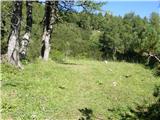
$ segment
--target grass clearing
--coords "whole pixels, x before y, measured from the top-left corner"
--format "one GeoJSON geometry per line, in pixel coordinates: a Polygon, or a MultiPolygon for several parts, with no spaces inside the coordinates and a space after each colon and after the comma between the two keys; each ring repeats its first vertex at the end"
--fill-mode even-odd
{"type": "Polygon", "coordinates": [[[152,95],[154,86],[160,84],[160,78],[154,76],[151,70],[145,68],[143,65],[123,62],[108,62],[108,63],[91,60],[70,60],[63,64],[57,63],[53,61],[46,62],[38,60],[36,62],[29,64],[25,65],[25,69],[23,71],[15,70],[10,67],[6,65],[2,65],[2,84],[1,88],[2,92],[2,116],[4,120],[11,118],[17,120],[25,120],[32,119],[43,120],[47,119],[48,120],[52,119],[61,120],[75,120],[85,118],[97,119],[101,119],[105,120],[110,119],[116,120],[121,118],[121,113],[129,112],[127,108],[135,108],[137,104],[148,104],[154,102],[155,99],[152,95]]]}

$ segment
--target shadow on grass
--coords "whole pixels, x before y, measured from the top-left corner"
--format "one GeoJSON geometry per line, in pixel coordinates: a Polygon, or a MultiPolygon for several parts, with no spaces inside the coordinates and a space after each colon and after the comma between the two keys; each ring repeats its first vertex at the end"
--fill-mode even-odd
{"type": "Polygon", "coordinates": [[[69,62],[61,60],[55,60],[56,63],[66,65],[83,65],[81,64],[76,63],[72,62],[69,62]]]}
{"type": "Polygon", "coordinates": [[[160,120],[160,86],[156,86],[154,91],[153,96],[154,96],[158,99],[156,101],[148,106],[140,105],[135,108],[137,109],[130,109],[130,113],[132,114],[129,114],[121,115],[122,119],[120,120],[129,120],[127,119],[131,120],[135,120],[133,119],[137,120],[135,119],[142,120],[160,120]]]}
{"type": "Polygon", "coordinates": [[[11,83],[2,83],[2,87],[6,87],[7,86],[11,87],[15,87],[19,84],[11,83]]]}
{"type": "Polygon", "coordinates": [[[92,120],[93,114],[93,113],[92,109],[85,108],[83,109],[79,109],[79,113],[80,111],[82,115],[79,119],[80,120],[92,120]]]}
{"type": "Polygon", "coordinates": [[[17,81],[6,81],[2,80],[1,85],[3,87],[16,87],[21,85],[23,84],[17,81]]]}
{"type": "Polygon", "coordinates": [[[69,65],[82,65],[82,64],[70,63],[65,62],[60,64],[69,65]]]}
{"type": "Polygon", "coordinates": [[[138,120],[136,119],[141,120],[159,120],[160,118],[160,101],[158,101],[160,100],[156,101],[156,103],[152,104],[147,107],[141,106],[137,106],[137,108],[133,110],[134,109],[130,109],[130,113],[131,111],[132,115],[129,114],[121,115],[122,119],[120,120],[129,120],[127,119],[131,120],[135,120],[133,119],[138,120]]]}
{"type": "Polygon", "coordinates": [[[23,82],[17,81],[2,81],[1,84],[2,89],[3,88],[7,88],[5,87],[9,88],[13,88],[17,89],[18,88],[22,89],[22,88],[26,90],[31,88],[32,86],[32,84],[28,82],[29,83],[25,83],[22,81],[23,82]]]}

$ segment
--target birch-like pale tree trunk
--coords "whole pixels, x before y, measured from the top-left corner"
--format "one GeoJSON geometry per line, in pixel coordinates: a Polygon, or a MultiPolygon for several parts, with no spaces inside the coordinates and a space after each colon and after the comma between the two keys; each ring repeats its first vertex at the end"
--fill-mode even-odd
{"type": "Polygon", "coordinates": [[[27,11],[26,12],[27,16],[26,23],[27,21],[25,33],[23,37],[21,42],[20,55],[21,58],[25,57],[27,52],[28,45],[30,41],[30,38],[32,26],[32,1],[26,1],[26,7],[27,11]]]}
{"type": "Polygon", "coordinates": [[[44,27],[43,31],[42,42],[41,55],[42,59],[47,61],[49,57],[49,53],[51,48],[50,47],[50,42],[51,34],[53,29],[53,25],[55,21],[57,9],[58,1],[51,1],[47,0],[45,6],[45,15],[44,19],[45,17],[44,23],[44,27]]]}
{"type": "Polygon", "coordinates": [[[8,62],[16,66],[21,68],[21,65],[19,57],[19,42],[20,28],[21,24],[22,12],[22,1],[14,1],[13,4],[13,9],[11,21],[11,31],[8,41],[8,49],[7,54],[8,62]]]}

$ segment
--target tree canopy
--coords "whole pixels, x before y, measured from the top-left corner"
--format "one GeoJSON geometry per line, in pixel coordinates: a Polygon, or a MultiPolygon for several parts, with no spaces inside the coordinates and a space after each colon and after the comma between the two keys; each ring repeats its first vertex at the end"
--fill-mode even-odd
{"type": "MultiPolygon", "coordinates": [[[[160,17],[158,13],[153,12],[149,18],[142,18],[134,13],[127,13],[123,16],[115,16],[107,12],[103,15],[100,11],[97,13],[89,10],[99,10],[104,3],[95,3],[88,1],[76,1],[78,2],[70,1],[60,1],[59,6],[60,11],[58,13],[60,20],[56,21],[56,23],[53,27],[53,31],[51,41],[51,54],[50,58],[54,59],[63,58],[66,56],[71,57],[83,57],[98,59],[104,59],[123,60],[141,62],[147,62],[149,55],[151,55],[159,57],[160,53],[160,17]],[[80,11],[76,12],[77,7],[76,9],[75,5],[81,7],[85,7],[88,12],[84,11],[80,11]]],[[[40,53],[42,29],[42,20],[44,16],[44,4],[33,2],[33,29],[31,35],[32,42],[29,45],[29,51],[26,59],[31,61],[36,58],[39,57],[40,53]]],[[[10,30],[10,20],[9,16],[3,17],[6,13],[11,13],[11,2],[5,2],[2,7],[2,48],[2,54],[6,53],[8,33],[10,30]]],[[[23,11],[22,28],[21,27],[22,34],[24,34],[25,28],[25,17],[26,19],[25,11],[26,7],[23,7],[23,11]]],[[[149,60],[152,61],[152,59],[149,60]]]]}

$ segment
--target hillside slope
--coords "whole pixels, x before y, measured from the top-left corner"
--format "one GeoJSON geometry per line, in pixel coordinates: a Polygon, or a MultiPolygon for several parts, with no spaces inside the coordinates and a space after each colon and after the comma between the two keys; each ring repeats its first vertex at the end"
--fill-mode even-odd
{"type": "Polygon", "coordinates": [[[83,118],[104,120],[111,119],[120,119],[122,114],[128,112],[128,108],[135,108],[137,104],[150,103],[154,101],[154,97],[152,96],[153,90],[155,85],[160,84],[160,78],[153,77],[152,71],[139,64],[134,64],[122,62],[101,62],[89,60],[69,60],[68,62],[61,64],[53,61],[45,62],[38,60],[34,63],[25,65],[25,69],[23,71],[15,70],[7,65],[2,65],[2,115],[3,119],[21,119],[26,120],[30,119],[45,120],[57,119],[60,120],[74,120],[83,119],[83,118]]]}

